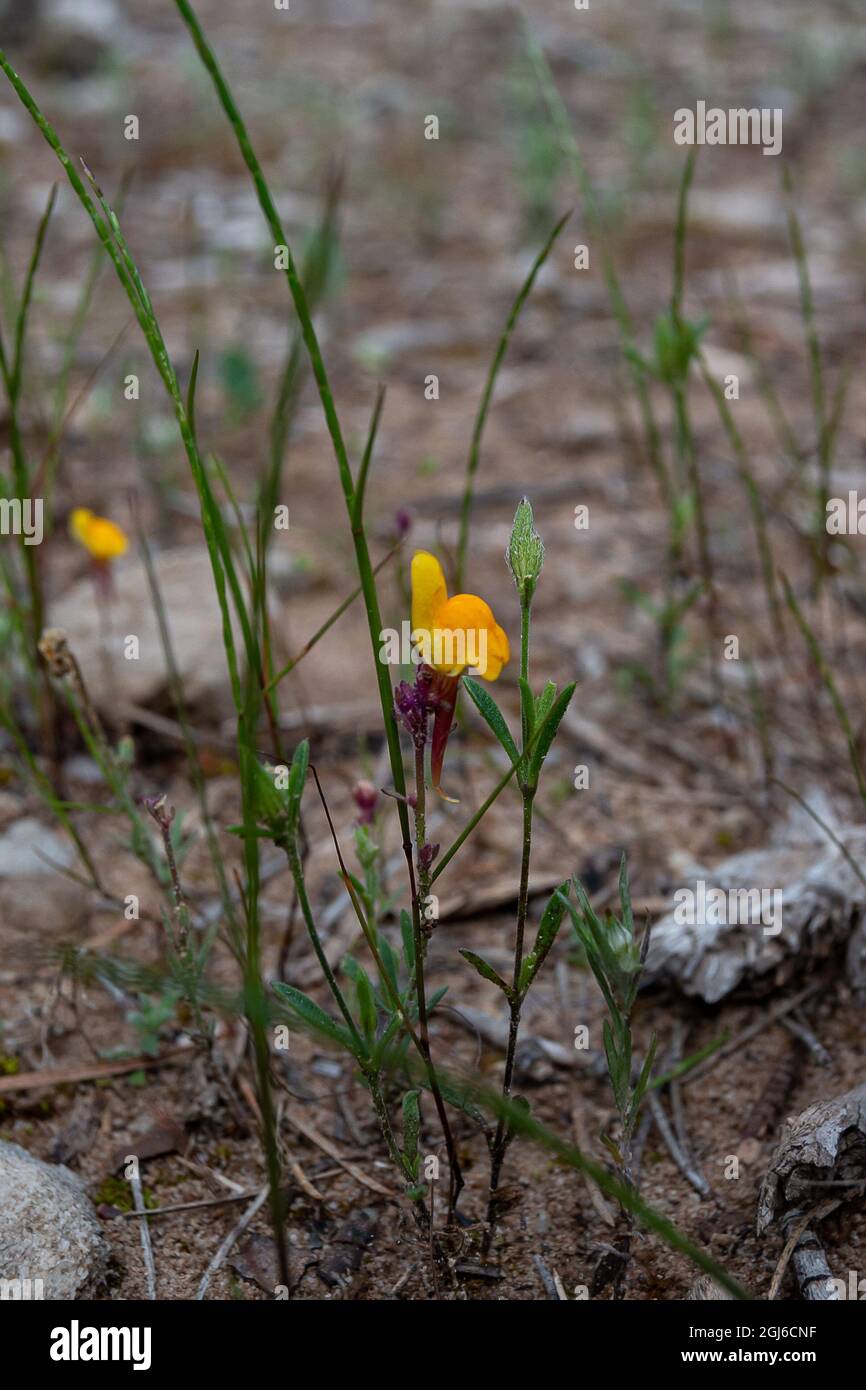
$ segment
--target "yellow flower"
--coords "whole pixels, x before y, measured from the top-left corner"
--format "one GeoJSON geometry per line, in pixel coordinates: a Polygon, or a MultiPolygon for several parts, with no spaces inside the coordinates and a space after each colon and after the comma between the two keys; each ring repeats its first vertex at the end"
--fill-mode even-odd
{"type": "Polygon", "coordinates": [[[413,555],[411,570],[412,592],[412,637],[422,655],[424,663],[440,674],[456,678],[466,667],[475,668],[481,676],[491,681],[497,679],[510,654],[507,636],[497,623],[488,604],[476,595],[459,594],[449,598],[442,568],[436,557],[424,550],[413,555]]]}
{"type": "Polygon", "coordinates": [[[75,508],[70,516],[70,533],[88,552],[95,561],[104,564],[124,554],[128,546],[128,540],[122,529],[109,519],[97,516],[87,508],[75,508]]]}
{"type": "Polygon", "coordinates": [[[460,594],[449,598],[440,562],[431,553],[420,551],[413,556],[411,568],[412,594],[412,640],[422,658],[422,671],[414,689],[418,690],[425,666],[429,668],[424,697],[422,747],[426,736],[426,713],[432,712],[431,770],[433,787],[444,796],[440,785],[445,750],[452,725],[459,688],[459,675],[469,666],[488,680],[496,680],[510,655],[507,635],[497,623],[488,604],[476,595],[460,594]]]}

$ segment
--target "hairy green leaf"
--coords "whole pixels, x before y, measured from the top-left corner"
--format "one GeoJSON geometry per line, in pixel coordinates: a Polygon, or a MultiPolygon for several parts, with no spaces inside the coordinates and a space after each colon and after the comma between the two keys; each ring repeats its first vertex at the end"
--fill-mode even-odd
{"type": "Polygon", "coordinates": [[[512,989],[493,967],[480,956],[471,950],[461,948],[460,953],[475,969],[483,978],[497,985],[508,998],[512,998],[512,989]]]}
{"type": "Polygon", "coordinates": [[[467,676],[463,679],[463,684],[473,702],[490,729],[513,763],[519,762],[520,755],[503,715],[493,698],[479,682],[467,676]]]}

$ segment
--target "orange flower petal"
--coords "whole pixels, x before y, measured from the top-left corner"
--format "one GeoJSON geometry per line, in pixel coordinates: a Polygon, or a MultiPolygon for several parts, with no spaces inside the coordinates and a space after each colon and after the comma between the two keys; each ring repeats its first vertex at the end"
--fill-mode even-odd
{"type": "Polygon", "coordinates": [[[500,626],[495,624],[492,630],[488,632],[487,649],[487,657],[485,665],[478,667],[479,674],[488,681],[493,681],[497,679],[503,667],[510,658],[510,648],[506,634],[500,626]]]}

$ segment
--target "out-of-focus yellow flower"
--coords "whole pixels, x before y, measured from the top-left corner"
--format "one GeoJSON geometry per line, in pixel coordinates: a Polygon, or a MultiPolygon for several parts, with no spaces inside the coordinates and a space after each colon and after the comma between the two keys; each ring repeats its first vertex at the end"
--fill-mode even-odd
{"type": "Polygon", "coordinates": [[[507,636],[497,623],[488,604],[475,594],[459,594],[449,598],[445,578],[439,561],[431,553],[420,551],[413,556],[411,568],[412,592],[412,636],[422,655],[424,663],[440,674],[455,677],[468,667],[475,668],[481,676],[491,681],[497,679],[510,654],[507,636]]]}
{"type": "Polygon", "coordinates": [[[75,508],[70,516],[70,533],[88,552],[93,559],[100,564],[104,564],[124,554],[128,547],[128,539],[122,529],[109,519],[98,516],[87,508],[75,508]]]}

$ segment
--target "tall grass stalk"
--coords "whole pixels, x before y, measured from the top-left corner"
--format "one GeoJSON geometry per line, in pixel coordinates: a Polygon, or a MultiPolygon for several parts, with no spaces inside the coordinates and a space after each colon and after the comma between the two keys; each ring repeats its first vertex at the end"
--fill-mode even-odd
{"type": "Polygon", "coordinates": [[[287,248],[285,276],[301,328],[302,338],[308,354],[335,456],[343,495],[350,521],[357,566],[366,608],[374,662],[405,854],[411,861],[411,833],[405,800],[406,784],[398,733],[393,712],[393,698],[387,669],[378,659],[382,622],[363,518],[354,512],[354,487],[349,460],[328,376],[315,331],[306,297],[279,214],[240,113],[214,54],[206,39],[189,0],[175,0],[179,12],[190,33],[197,51],[214,85],[218,98],[233,129],[241,154],[250,173],[261,209],[275,244],[287,248]]]}
{"type": "Polygon", "coordinates": [[[826,574],[828,563],[829,534],[826,529],[827,507],[832,487],[832,460],[833,434],[827,405],[824,367],[815,318],[814,303],[806,250],[796,206],[790,171],[786,168],[783,172],[783,186],[786,197],[788,231],[797,269],[801,313],[808,356],[812,406],[817,443],[818,469],[818,483],[815,507],[815,585],[819,588],[826,574]]]}
{"type": "MultiPolygon", "coordinates": [[[[280,377],[269,429],[269,460],[259,486],[259,507],[262,518],[262,535],[266,545],[274,533],[272,525],[265,528],[265,518],[272,518],[280,497],[287,444],[304,377],[303,367],[306,360],[301,330],[295,325],[292,330],[284,364],[280,377]]],[[[303,259],[301,278],[311,311],[315,309],[326,293],[332,273],[337,246],[337,216],[342,180],[335,173],[328,181],[322,214],[303,259]]]]}
{"type": "Polygon", "coordinates": [[[734,453],[738,474],[748,502],[755,538],[765,595],[773,634],[784,640],[784,628],[783,613],[777,592],[775,567],[771,543],[768,532],[763,498],[752,468],[747,449],[735,421],[722,387],[710,370],[704,353],[700,352],[698,360],[703,378],[714,399],[723,425],[734,453]]]}
{"type": "MultiPolygon", "coordinates": [[[[542,765],[574,691],[573,683],[559,694],[551,681],[537,698],[533,695],[529,680],[531,606],[543,566],[544,546],[535,528],[532,509],[526,498],[517,508],[506,558],[518,593],[521,615],[520,672],[521,722],[520,748],[516,745],[506,721],[491,695],[476,681],[466,677],[463,682],[476,707],[515,768],[522,806],[522,844],[512,976],[509,984],[479,954],[465,949],[460,952],[482,978],[496,985],[505,996],[510,1016],[502,1085],[503,1099],[511,1098],[521,1013],[526,994],[555,940],[563,911],[553,902],[543,916],[533,951],[523,954],[529,899],[529,878],[532,847],[533,811],[542,765]]],[[[489,1248],[495,1230],[499,1184],[504,1160],[513,1136],[502,1113],[490,1142],[490,1170],[485,1248],[489,1248]]]]}
{"type": "Polygon", "coordinates": [[[458,592],[463,592],[466,573],[466,563],[476,475],[479,462],[482,438],[499,370],[506,354],[512,333],[535,282],[557,239],[571,215],[570,210],[559,219],[536,257],[513,303],[490,366],[474,424],[467,463],[464,490],[461,507],[456,564],[455,587],[458,592]]]}
{"type": "Polygon", "coordinates": [[[853,725],[836,683],[832,669],[813,630],[805,616],[787,577],[783,573],[782,582],[786,602],[804,639],[819,677],[830,699],[837,721],[845,739],[852,768],[860,797],[866,808],[866,780],[853,725]]]}
{"type": "MultiPolygon", "coordinates": [[[[688,382],[691,363],[697,352],[697,342],[702,329],[687,322],[682,314],[685,282],[685,254],[688,218],[688,199],[694,176],[697,151],[692,147],[685,162],[679,188],[674,243],[674,269],[670,311],[671,325],[676,344],[676,366],[680,369],[671,371],[669,381],[676,422],[677,454],[690,490],[695,521],[700,572],[709,613],[714,611],[714,575],[697,449],[688,406],[688,382]]],[[[715,629],[710,621],[711,640],[715,629]]]]}
{"type": "Polygon", "coordinates": [[[126,293],[169,398],[199,496],[205,537],[223,620],[223,637],[237,719],[237,735],[244,823],[250,832],[244,839],[245,883],[242,904],[245,927],[243,950],[245,981],[245,1002],[254,1051],[270,1197],[270,1207],[282,1279],[288,1285],[288,1269],[280,1179],[280,1163],[270,1082],[265,998],[261,974],[260,925],[258,911],[259,885],[259,852],[255,833],[255,733],[259,708],[260,654],[232,559],[226,529],[199,452],[194,429],[194,410],[186,404],[151,301],[116,216],[87,170],[85,183],[56,133],[4,53],[0,51],[0,67],[61,164],[74,191],[86,211],[126,293]],[[242,629],[249,675],[243,686],[229,612],[229,591],[242,629]]]}
{"type": "MultiPolygon", "coordinates": [[[[12,467],[12,494],[22,507],[31,494],[31,475],[21,426],[20,411],[29,316],[35,283],[57,194],[57,186],[53,185],[38,226],[16,314],[11,355],[7,353],[2,333],[0,333],[0,371],[7,396],[12,467]]],[[[22,653],[32,676],[38,669],[37,647],[43,623],[44,604],[37,546],[26,544],[23,526],[19,536],[19,549],[28,598],[26,613],[27,640],[23,644],[22,653]]],[[[42,726],[47,742],[51,742],[52,703],[44,672],[41,670],[40,713],[42,726]]],[[[18,612],[19,631],[23,630],[24,622],[11,575],[4,562],[3,575],[13,608],[18,612]]]]}
{"type": "Polygon", "coordinates": [[[212,866],[218,883],[224,912],[234,935],[238,929],[233,898],[230,890],[224,862],[208,801],[204,775],[198,748],[189,721],[181,678],[172,641],[168,617],[151,551],[136,506],[133,507],[138,543],[145,569],[150,595],[156,618],[170,692],[174,703],[175,716],[180,727],[187,759],[190,779],[198,801],[212,866]]]}
{"type": "MultiPolygon", "coordinates": [[[[273,198],[244,123],[225,78],[188,0],[176,0],[177,8],[189,30],[198,53],[211,78],[252,179],[265,220],[276,245],[286,248],[286,279],[298,318],[332,443],[350,525],[356,561],[366,609],[370,639],[403,844],[410,881],[416,938],[421,931],[406,794],[406,783],[399,738],[393,707],[393,694],[387,666],[378,659],[382,622],[374,574],[363,518],[362,502],[356,506],[355,485],[330,383],[309,310],[307,299],[273,198]]],[[[442,1099],[437,1087],[433,1090],[451,1161],[451,1206],[459,1190],[456,1150],[442,1099]]]]}
{"type": "Polygon", "coordinates": [[[528,19],[523,17],[524,41],[564,154],[571,168],[580,192],[588,227],[601,256],[602,270],[608,295],[618,327],[621,346],[626,356],[640,412],[648,461],[666,507],[670,509],[674,501],[672,483],[664,458],[661,436],[653,408],[646,371],[629,351],[636,343],[634,323],[619,281],[608,232],[600,213],[594,191],[564,103],[543,50],[538,42],[528,19]]]}
{"type": "MultiPolygon", "coordinates": [[[[643,1099],[649,1086],[656,1050],[656,1039],[654,1034],[641,1067],[636,1072],[633,1060],[632,1014],[637,995],[639,979],[650,943],[648,928],[639,946],[636,941],[625,857],[623,854],[619,876],[620,918],[608,915],[604,923],[599,919],[581,882],[573,880],[576,905],[562,894],[562,903],[570,913],[576,936],[583,948],[606,1004],[607,1015],[603,1023],[603,1040],[613,1094],[619,1118],[619,1133],[616,1140],[607,1134],[603,1139],[615,1162],[624,1187],[637,1196],[633,1164],[633,1141],[643,1099]]],[[[613,1282],[616,1298],[622,1298],[633,1236],[634,1204],[620,1201],[621,1221],[615,1244],[601,1262],[595,1278],[613,1282]]]]}

